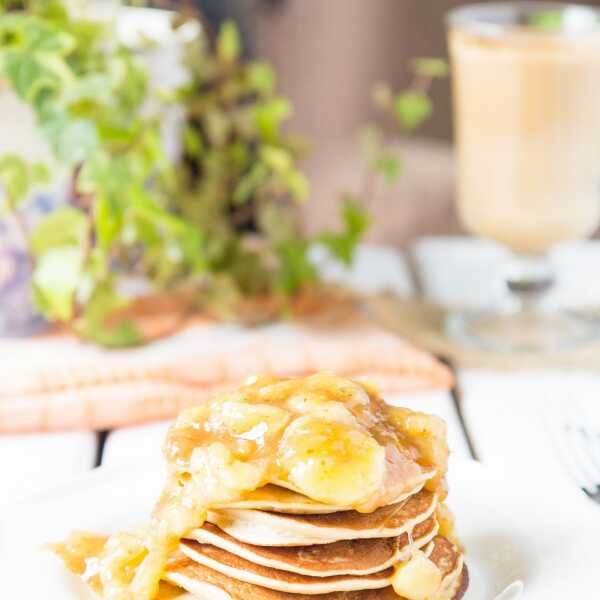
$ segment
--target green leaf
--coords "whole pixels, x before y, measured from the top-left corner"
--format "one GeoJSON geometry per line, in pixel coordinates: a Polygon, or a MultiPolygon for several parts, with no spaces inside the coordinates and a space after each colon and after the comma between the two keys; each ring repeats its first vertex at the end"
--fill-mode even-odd
{"type": "Polygon", "coordinates": [[[88,337],[100,345],[111,348],[130,347],[137,346],[145,342],[142,334],[135,323],[129,319],[122,319],[109,328],[99,328],[90,333],[88,337]]]}
{"type": "Polygon", "coordinates": [[[333,256],[337,258],[346,265],[351,265],[356,247],[367,230],[370,225],[370,218],[368,214],[354,198],[348,197],[345,201],[342,208],[342,218],[344,227],[341,232],[325,232],[317,237],[317,241],[323,243],[333,256]]]}
{"type": "Polygon", "coordinates": [[[75,40],[68,34],[55,28],[47,22],[37,18],[30,18],[26,20],[23,29],[23,35],[24,45],[29,51],[33,51],[65,55],[71,51],[75,44],[75,40]]]}
{"type": "Polygon", "coordinates": [[[187,126],[184,131],[184,145],[186,153],[195,158],[199,158],[202,153],[203,147],[203,142],[201,137],[196,127],[191,126],[187,126]]]}
{"type": "Polygon", "coordinates": [[[128,163],[129,159],[123,156],[111,156],[108,152],[101,150],[95,152],[84,165],[79,174],[77,182],[78,186],[78,192],[85,194],[93,194],[95,198],[94,209],[94,222],[97,242],[103,252],[107,252],[125,227],[127,208],[135,202],[133,189],[137,185],[144,186],[145,178],[140,181],[136,181],[128,163]]]}
{"type": "Polygon", "coordinates": [[[148,89],[148,76],[146,68],[135,56],[122,47],[119,52],[112,56],[110,61],[107,65],[106,71],[111,80],[111,87],[114,95],[112,103],[121,111],[125,117],[130,117],[137,112],[147,97],[148,89]]]}
{"type": "Polygon", "coordinates": [[[239,179],[234,189],[232,199],[234,204],[241,205],[246,203],[256,194],[259,189],[267,180],[269,176],[269,172],[265,164],[257,161],[248,172],[239,179]]]}
{"type": "Polygon", "coordinates": [[[89,226],[87,218],[83,212],[73,207],[63,207],[50,212],[39,221],[31,233],[30,242],[30,248],[35,257],[40,257],[53,248],[60,247],[81,247],[89,232],[89,226]]]}
{"type": "Polygon", "coordinates": [[[262,62],[253,62],[248,67],[248,75],[249,85],[260,94],[266,96],[271,95],[275,89],[276,78],[274,70],[269,64],[262,62]]]}
{"type": "Polygon", "coordinates": [[[287,294],[292,294],[297,291],[306,284],[318,281],[318,274],[315,267],[308,259],[308,252],[309,244],[305,240],[299,239],[293,239],[280,243],[275,246],[275,251],[280,264],[276,280],[276,285],[279,290],[287,294]]]}
{"type": "Polygon", "coordinates": [[[394,106],[399,123],[402,128],[408,131],[413,131],[425,122],[433,112],[433,106],[430,99],[425,93],[414,90],[401,93],[396,99],[394,106]]]}
{"type": "Polygon", "coordinates": [[[265,203],[259,206],[258,215],[258,222],[261,233],[274,243],[277,244],[294,239],[299,237],[299,229],[298,220],[296,214],[286,209],[286,207],[271,203],[265,203]]]}
{"type": "Polygon", "coordinates": [[[250,160],[254,158],[254,155],[251,148],[246,144],[241,141],[235,141],[229,145],[226,150],[227,160],[231,162],[236,171],[246,169],[250,160]]]}
{"type": "Polygon", "coordinates": [[[120,156],[113,157],[107,152],[102,149],[93,153],[83,166],[79,174],[78,181],[78,191],[82,193],[97,194],[112,202],[123,196],[124,191],[130,187],[131,181],[131,174],[128,168],[126,159],[120,156]]]}
{"type": "Polygon", "coordinates": [[[99,142],[96,128],[93,121],[85,119],[77,119],[66,123],[61,133],[53,137],[53,142],[54,150],[60,160],[69,165],[74,165],[86,160],[98,146],[99,142]]]}
{"type": "Polygon", "coordinates": [[[217,56],[222,62],[231,63],[235,61],[241,54],[241,38],[236,24],[232,21],[226,21],[222,25],[217,38],[217,56]]]}
{"type": "Polygon", "coordinates": [[[93,329],[85,329],[86,337],[100,345],[109,348],[133,347],[141,344],[145,341],[142,334],[135,323],[129,319],[122,319],[110,327],[100,327],[93,329]]]}
{"type": "Polygon", "coordinates": [[[33,102],[36,95],[46,88],[52,89],[56,89],[58,86],[55,75],[46,69],[37,56],[12,52],[7,52],[4,57],[3,66],[3,70],[6,77],[9,80],[17,94],[26,101],[33,102]]]}
{"type": "Polygon", "coordinates": [[[223,110],[214,107],[213,109],[207,110],[203,116],[208,138],[213,145],[218,146],[222,146],[226,144],[232,127],[232,123],[223,110]]]}
{"type": "Polygon", "coordinates": [[[13,86],[17,94],[29,102],[35,102],[36,97],[45,90],[56,90],[74,78],[71,70],[64,58],[73,48],[75,43],[72,37],[38,18],[22,13],[18,18],[8,19],[2,16],[3,24],[2,29],[10,42],[4,44],[5,48],[1,56],[0,68],[13,86]]]}
{"type": "Polygon", "coordinates": [[[31,165],[30,170],[30,177],[32,185],[39,185],[49,183],[51,179],[51,174],[49,168],[44,163],[40,162],[36,162],[31,165]]]}
{"type": "Polygon", "coordinates": [[[93,73],[76,79],[62,90],[61,98],[61,102],[68,106],[79,103],[86,102],[105,104],[110,104],[113,91],[109,76],[97,73],[93,73]]]}
{"type": "Polygon", "coordinates": [[[28,168],[25,162],[17,156],[13,154],[6,154],[0,158],[0,184],[6,196],[6,208],[10,211],[15,209],[19,202],[25,198],[29,188],[29,177],[28,168]]]}
{"type": "Polygon", "coordinates": [[[164,209],[155,202],[153,197],[142,189],[136,188],[129,189],[128,204],[128,212],[136,217],[145,219],[149,223],[167,233],[175,236],[184,235],[188,232],[189,224],[184,221],[179,215],[176,215],[164,209]]]}
{"type": "Polygon", "coordinates": [[[194,277],[206,273],[207,265],[203,244],[203,235],[199,230],[189,225],[177,238],[177,242],[181,250],[182,254],[186,259],[191,268],[191,272],[194,277]]]}
{"type": "Polygon", "coordinates": [[[298,170],[292,169],[287,172],[284,178],[286,184],[294,199],[298,201],[303,201],[308,197],[310,190],[310,185],[306,176],[298,170]]]}
{"type": "Polygon", "coordinates": [[[95,205],[95,229],[99,247],[106,252],[122,230],[123,222],[123,214],[115,208],[105,194],[101,194],[96,198],[95,205]]]}
{"type": "Polygon", "coordinates": [[[32,276],[32,281],[34,293],[34,299],[39,310],[49,319],[60,321],[68,321],[73,317],[75,296],[82,273],[82,255],[80,247],[68,246],[50,249],[38,258],[32,276]]]}
{"type": "Polygon", "coordinates": [[[398,157],[390,151],[383,152],[378,156],[377,156],[373,163],[373,167],[377,173],[379,173],[383,178],[386,184],[392,185],[397,181],[400,174],[400,161],[398,157]]]}
{"type": "Polygon", "coordinates": [[[542,10],[536,12],[529,17],[529,24],[534,27],[545,30],[554,31],[562,29],[564,22],[564,14],[563,10],[542,10]]]}
{"type": "Polygon", "coordinates": [[[109,280],[98,285],[89,299],[86,303],[82,316],[75,322],[75,330],[87,338],[105,347],[125,347],[138,345],[144,341],[141,333],[132,321],[124,318],[118,320],[114,323],[110,323],[110,317],[117,311],[126,307],[129,302],[120,296],[115,289],[114,282],[109,280]]]}
{"type": "Polygon", "coordinates": [[[50,178],[50,173],[46,165],[40,162],[36,162],[29,165],[17,155],[11,154],[6,154],[0,158],[0,187],[3,191],[5,195],[5,208],[9,211],[14,210],[20,202],[26,199],[31,186],[43,184],[48,182],[50,178]]]}
{"type": "Polygon", "coordinates": [[[268,145],[264,145],[260,150],[260,156],[266,165],[276,173],[281,174],[288,173],[292,168],[294,163],[293,158],[287,149],[280,147],[268,145]]]}
{"type": "Polygon", "coordinates": [[[415,74],[422,77],[433,78],[444,78],[448,76],[449,72],[449,66],[446,60],[439,58],[427,58],[421,57],[413,60],[412,63],[412,68],[415,74]]]}
{"type": "Polygon", "coordinates": [[[87,159],[99,144],[98,135],[94,121],[87,119],[74,119],[63,109],[53,106],[52,108],[48,107],[39,115],[40,128],[57,158],[62,162],[72,166],[87,159]]]}
{"type": "Polygon", "coordinates": [[[304,200],[308,195],[309,186],[306,177],[295,166],[294,158],[290,150],[281,146],[264,145],[260,150],[259,156],[267,167],[276,175],[278,180],[285,186],[285,191],[289,192],[296,200],[304,200]]]}
{"type": "Polygon", "coordinates": [[[346,231],[350,235],[359,238],[367,231],[370,225],[371,221],[370,217],[366,211],[354,197],[347,197],[344,203],[342,211],[342,216],[346,231]]]}
{"type": "Polygon", "coordinates": [[[292,115],[293,109],[290,101],[286,98],[278,96],[256,106],[255,111],[255,121],[261,136],[266,142],[273,143],[277,141],[279,137],[279,129],[282,123],[292,115]]]}
{"type": "Polygon", "coordinates": [[[155,127],[148,127],[139,134],[134,152],[129,152],[129,157],[135,160],[129,160],[130,170],[139,181],[145,184],[148,177],[155,172],[159,170],[163,170],[169,167],[161,142],[160,131],[155,127]]]}

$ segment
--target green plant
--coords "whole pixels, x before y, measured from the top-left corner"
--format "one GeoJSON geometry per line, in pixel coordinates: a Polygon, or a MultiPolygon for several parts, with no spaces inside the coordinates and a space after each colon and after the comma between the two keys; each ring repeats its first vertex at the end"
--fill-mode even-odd
{"type": "Polygon", "coordinates": [[[282,126],[292,113],[291,101],[276,93],[276,76],[268,64],[256,61],[247,63],[240,60],[241,45],[237,30],[232,23],[226,23],[213,44],[205,37],[201,37],[187,49],[187,65],[191,81],[176,92],[171,99],[184,105],[186,112],[183,160],[177,165],[173,185],[167,191],[171,209],[204,233],[204,256],[212,275],[207,291],[212,304],[223,314],[236,306],[230,299],[275,293],[287,296],[296,292],[303,286],[316,280],[316,273],[307,258],[307,251],[311,241],[303,237],[294,206],[306,199],[310,187],[297,164],[302,145],[282,131],[282,126]]]}
{"type": "MultiPolygon", "coordinates": [[[[158,121],[142,115],[141,108],[148,94],[147,75],[133,53],[115,42],[109,25],[70,15],[62,1],[40,0],[26,3],[26,10],[5,12],[0,19],[0,75],[21,99],[32,107],[40,130],[49,144],[58,166],[73,174],[74,204],[54,211],[26,234],[33,266],[32,284],[36,306],[50,321],[67,322],[83,335],[100,343],[117,345],[140,342],[140,335],[130,323],[118,323],[110,330],[105,327],[104,318],[123,303],[117,291],[120,270],[112,268],[121,253],[126,252],[139,242],[123,235],[129,229],[154,235],[155,244],[164,245],[167,240],[181,250],[191,269],[203,270],[200,234],[164,207],[156,190],[147,185],[151,177],[166,176],[171,168],[161,149],[158,121]]],[[[18,156],[5,156],[0,177],[10,201],[8,207],[18,215],[19,206],[27,197],[29,186],[39,182],[49,169],[27,163],[18,156]]]]}
{"type": "MultiPolygon", "coordinates": [[[[289,101],[276,93],[275,75],[267,63],[241,61],[238,30],[228,22],[214,41],[201,38],[188,49],[189,84],[161,98],[164,107],[182,103],[186,111],[182,159],[174,164],[166,158],[161,142],[159,115],[142,110],[150,94],[146,70],[135,53],[119,44],[110,25],[68,13],[64,0],[0,1],[0,76],[34,111],[37,124],[52,150],[57,165],[31,164],[15,155],[0,157],[0,179],[8,212],[19,222],[29,249],[33,268],[32,285],[36,306],[49,321],[66,323],[81,335],[107,347],[142,343],[143,335],[132,320],[111,317],[121,314],[128,301],[119,291],[122,282],[133,275],[143,277],[156,292],[181,293],[193,307],[207,307],[224,316],[234,316],[239,303],[247,298],[275,297],[280,310],[292,296],[319,281],[308,254],[315,242],[326,245],[334,256],[349,264],[355,246],[370,223],[359,194],[346,194],[342,200],[342,226],[338,232],[326,232],[309,239],[302,232],[295,207],[308,196],[308,183],[297,165],[302,145],[282,130],[293,109],[289,101]],[[32,187],[44,182],[56,165],[71,175],[73,192],[70,205],[54,210],[29,231],[20,220],[20,210],[32,187]]],[[[395,98],[388,89],[393,109],[402,128],[412,131],[431,111],[425,91],[416,88],[395,98]]],[[[373,128],[367,154],[369,169],[391,182],[400,169],[381,137],[373,128]]],[[[428,61],[420,65],[419,72],[441,69],[441,63],[428,61]]]]}

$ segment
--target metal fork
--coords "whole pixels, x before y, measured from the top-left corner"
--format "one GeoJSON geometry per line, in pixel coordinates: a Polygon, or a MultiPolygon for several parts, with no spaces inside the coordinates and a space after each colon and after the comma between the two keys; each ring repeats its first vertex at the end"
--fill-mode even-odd
{"type": "Polygon", "coordinates": [[[581,402],[574,399],[560,402],[558,425],[555,429],[554,436],[559,455],[570,476],[584,493],[595,503],[600,504],[600,433],[593,431],[587,423],[586,412],[581,402]]]}

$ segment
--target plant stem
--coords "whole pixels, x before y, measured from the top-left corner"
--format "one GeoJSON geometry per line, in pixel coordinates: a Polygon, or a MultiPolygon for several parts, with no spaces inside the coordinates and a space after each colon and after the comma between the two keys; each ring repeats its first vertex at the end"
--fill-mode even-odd
{"type": "Polygon", "coordinates": [[[428,95],[430,91],[433,81],[431,77],[426,76],[422,76],[416,75],[411,86],[412,89],[418,92],[428,95]]]}
{"type": "Polygon", "coordinates": [[[31,250],[29,242],[29,234],[27,225],[21,213],[16,208],[11,214],[12,219],[15,226],[22,240],[25,252],[30,261],[33,267],[35,262],[35,258],[31,250]]]}
{"type": "Polygon", "coordinates": [[[376,174],[371,166],[367,164],[363,172],[363,173],[360,191],[360,198],[361,196],[364,209],[372,208],[374,199],[373,198],[376,186],[377,180],[376,174]]]}

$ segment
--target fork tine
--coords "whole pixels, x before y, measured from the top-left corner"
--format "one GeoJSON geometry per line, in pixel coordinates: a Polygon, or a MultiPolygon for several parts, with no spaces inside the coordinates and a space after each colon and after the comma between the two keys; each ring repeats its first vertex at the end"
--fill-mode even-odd
{"type": "Polygon", "coordinates": [[[585,467],[587,460],[571,434],[571,415],[573,407],[563,399],[556,399],[552,407],[553,417],[548,423],[548,428],[551,434],[559,458],[569,476],[588,496],[592,497],[597,491],[598,480],[585,467]]]}
{"type": "Polygon", "coordinates": [[[600,485],[598,485],[595,490],[591,490],[591,491],[585,488],[582,488],[582,490],[587,497],[593,501],[598,504],[600,504],[600,485]]]}
{"type": "Polygon", "coordinates": [[[598,473],[594,464],[592,463],[589,451],[586,447],[585,439],[581,433],[580,429],[572,424],[566,425],[565,434],[569,442],[571,451],[576,461],[577,467],[588,487],[595,489],[596,485],[600,484],[600,473],[598,473]]]}
{"type": "MultiPolygon", "coordinates": [[[[586,438],[587,445],[591,453],[592,460],[594,463],[600,476],[600,432],[593,431],[590,424],[593,420],[590,415],[589,408],[590,410],[591,398],[585,403],[579,398],[578,403],[582,435],[586,438]]],[[[596,402],[596,397],[592,399],[596,402]]]]}
{"type": "Polygon", "coordinates": [[[557,456],[570,479],[579,487],[582,489],[592,488],[592,482],[579,467],[578,462],[574,457],[568,437],[567,433],[561,423],[552,424],[550,431],[557,456]]]}
{"type": "Polygon", "coordinates": [[[585,455],[582,455],[581,450],[572,433],[571,429],[568,425],[564,425],[560,434],[564,447],[563,445],[567,467],[578,486],[585,490],[594,490],[596,484],[595,479],[586,467],[586,460],[585,455]]]}
{"type": "Polygon", "coordinates": [[[596,459],[596,463],[600,470],[600,436],[595,435],[588,430],[590,429],[586,430],[586,431],[592,451],[596,459]]]}
{"type": "Polygon", "coordinates": [[[574,398],[569,407],[569,422],[576,449],[581,460],[584,469],[597,485],[600,484],[600,459],[596,454],[595,445],[588,430],[589,417],[587,411],[580,398],[574,398]]]}
{"type": "Polygon", "coordinates": [[[586,427],[580,427],[579,432],[585,443],[584,445],[587,449],[590,460],[593,465],[597,479],[600,483],[600,443],[596,439],[589,431],[586,427]]]}

